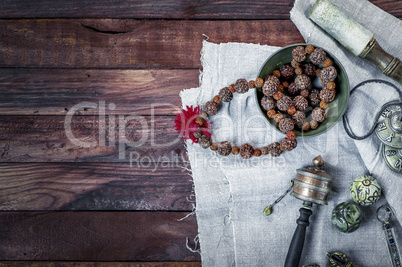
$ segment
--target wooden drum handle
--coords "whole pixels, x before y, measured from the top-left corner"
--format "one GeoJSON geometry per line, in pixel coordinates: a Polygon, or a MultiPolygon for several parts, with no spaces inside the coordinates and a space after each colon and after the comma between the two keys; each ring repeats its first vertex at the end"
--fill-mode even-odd
{"type": "Polygon", "coordinates": [[[298,226],[297,226],[290,244],[285,263],[284,267],[295,267],[299,266],[299,263],[305,239],[306,229],[309,225],[309,218],[312,213],[312,211],[306,207],[299,208],[300,216],[296,221],[298,226]]]}

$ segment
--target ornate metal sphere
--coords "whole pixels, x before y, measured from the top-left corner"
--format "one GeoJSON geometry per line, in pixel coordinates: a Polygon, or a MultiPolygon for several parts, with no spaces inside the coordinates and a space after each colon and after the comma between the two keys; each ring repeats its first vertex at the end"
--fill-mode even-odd
{"type": "Polygon", "coordinates": [[[360,205],[367,206],[373,204],[378,201],[381,196],[381,188],[377,181],[373,176],[363,175],[355,179],[351,185],[350,189],[350,193],[353,200],[360,205]]]}
{"type": "Polygon", "coordinates": [[[355,204],[347,202],[343,202],[339,204],[333,209],[331,220],[333,225],[339,230],[346,233],[349,233],[354,231],[359,227],[362,220],[361,212],[360,210],[355,204]]]}

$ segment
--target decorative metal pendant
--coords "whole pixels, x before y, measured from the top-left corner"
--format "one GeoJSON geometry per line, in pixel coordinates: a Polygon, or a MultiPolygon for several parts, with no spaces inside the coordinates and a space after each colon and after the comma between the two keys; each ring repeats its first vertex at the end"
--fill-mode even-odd
{"type": "Polygon", "coordinates": [[[375,132],[380,141],[386,145],[396,148],[401,149],[402,147],[402,121],[399,120],[401,110],[401,106],[397,105],[385,109],[381,114],[380,119],[376,128],[375,132]]]}
{"type": "Polygon", "coordinates": [[[385,235],[385,239],[387,243],[387,246],[391,262],[393,267],[401,267],[402,263],[399,254],[398,248],[395,237],[392,225],[390,224],[391,218],[393,214],[391,207],[385,205],[381,205],[377,210],[377,218],[383,225],[382,227],[385,235]]]}
{"type": "Polygon", "coordinates": [[[331,267],[354,267],[353,263],[352,262],[348,257],[347,255],[341,252],[337,252],[329,253],[331,252],[326,252],[326,254],[328,258],[329,263],[331,267]]]}
{"type": "MultiPolygon", "coordinates": [[[[378,122],[375,132],[380,141],[382,142],[381,153],[388,167],[392,170],[397,172],[402,173],[402,121],[400,120],[402,109],[400,105],[395,105],[387,108],[383,111],[378,122]]],[[[391,104],[392,102],[388,103],[391,104]]]]}
{"type": "Polygon", "coordinates": [[[394,171],[401,173],[402,173],[402,149],[399,149],[383,144],[381,149],[381,153],[388,167],[394,171]]]}

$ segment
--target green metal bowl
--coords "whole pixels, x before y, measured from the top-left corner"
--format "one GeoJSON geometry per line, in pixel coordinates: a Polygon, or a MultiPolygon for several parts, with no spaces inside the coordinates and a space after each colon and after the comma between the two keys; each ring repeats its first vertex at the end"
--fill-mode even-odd
{"type": "MultiPolygon", "coordinates": [[[[305,137],[316,136],[330,129],[340,118],[344,113],[346,109],[349,96],[349,81],[344,68],[340,62],[332,54],[325,50],[327,54],[327,58],[331,59],[332,65],[336,68],[338,75],[335,81],[336,85],[336,96],[333,102],[331,102],[326,110],[328,116],[326,120],[320,124],[318,128],[314,130],[310,130],[305,132],[297,128],[294,131],[296,136],[305,137]]],[[[258,77],[264,79],[276,69],[285,64],[290,64],[292,57],[292,51],[297,45],[306,46],[309,44],[295,44],[282,48],[270,56],[263,65],[259,73],[258,77]]],[[[261,112],[263,115],[273,127],[279,131],[278,124],[272,119],[268,118],[266,112],[261,105],[261,100],[264,95],[263,94],[261,88],[255,90],[256,94],[255,96],[261,112]]],[[[319,78],[312,80],[312,84],[308,87],[309,91],[313,88],[321,89],[322,87],[319,81],[319,78]]],[[[304,112],[306,116],[306,121],[311,121],[311,113],[313,109],[310,105],[304,112]]],[[[310,62],[308,55],[307,57],[306,63],[310,62]]],[[[282,114],[286,117],[290,117],[288,114],[282,114]]],[[[321,64],[318,68],[322,68],[321,64]]]]}

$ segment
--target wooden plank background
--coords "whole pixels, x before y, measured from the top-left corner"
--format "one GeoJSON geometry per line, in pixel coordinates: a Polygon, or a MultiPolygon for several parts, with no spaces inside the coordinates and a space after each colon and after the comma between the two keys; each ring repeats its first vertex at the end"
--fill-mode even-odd
{"type": "Polygon", "coordinates": [[[26,266],[37,267],[200,267],[202,263],[198,262],[98,262],[70,262],[60,261],[56,262],[42,261],[18,261],[8,262],[2,261],[4,262],[0,262],[0,267],[22,267],[26,266]]]}
{"type": "MultiPolygon", "coordinates": [[[[148,69],[144,70],[138,69],[65,69],[23,68],[0,68],[0,115],[66,115],[70,109],[80,102],[89,102],[99,104],[99,100],[114,105],[114,109],[106,108],[104,114],[109,115],[129,114],[146,115],[151,115],[152,108],[155,115],[170,115],[178,113],[181,105],[179,93],[186,86],[190,88],[198,86],[199,69],[179,69],[175,70],[165,69],[148,69]]],[[[98,109],[81,110],[82,115],[96,115],[100,113],[98,109]]]]}
{"type": "Polygon", "coordinates": [[[10,24],[10,20],[0,20],[0,31],[3,44],[0,48],[0,67],[26,67],[61,68],[143,69],[155,68],[184,69],[201,67],[199,58],[204,34],[210,37],[210,42],[234,42],[267,43],[278,46],[304,41],[290,20],[233,20],[227,21],[205,20],[153,20],[113,19],[20,19],[10,24]],[[289,32],[297,33],[289,35],[289,32]]]}
{"type": "MultiPolygon", "coordinates": [[[[179,221],[193,210],[194,196],[189,168],[183,144],[172,127],[174,118],[181,106],[179,93],[182,89],[197,87],[200,70],[200,52],[203,40],[208,36],[211,42],[242,42],[284,46],[304,41],[297,29],[289,19],[289,12],[293,5],[293,0],[277,1],[196,1],[128,0],[113,2],[102,0],[94,1],[0,0],[0,245],[0,266],[200,266],[200,255],[187,250],[186,239],[193,248],[197,229],[195,215],[179,221]],[[64,123],[71,118],[71,133],[76,139],[75,144],[69,137],[64,123]],[[80,147],[76,142],[84,142],[89,147],[80,147]]],[[[402,4],[397,0],[370,0],[377,6],[398,17],[402,18],[402,4]]]]}
{"type": "Polygon", "coordinates": [[[194,261],[197,257],[190,250],[181,249],[179,244],[190,235],[196,235],[195,218],[191,217],[183,221],[178,221],[183,213],[171,212],[159,212],[155,213],[138,211],[134,212],[69,212],[32,212],[28,213],[16,212],[9,212],[0,216],[0,222],[3,227],[0,236],[2,243],[1,256],[7,259],[30,260],[64,260],[103,261],[156,261],[160,260],[169,261],[180,259],[194,261]]]}
{"type": "MultiPolygon", "coordinates": [[[[4,18],[80,18],[84,17],[91,18],[116,18],[157,19],[222,19],[226,20],[239,19],[249,19],[253,20],[268,19],[289,19],[289,12],[293,5],[293,1],[286,0],[282,1],[266,0],[267,1],[251,0],[225,1],[219,0],[211,1],[203,0],[197,1],[185,0],[181,1],[165,0],[128,0],[116,2],[112,6],[108,0],[98,0],[96,3],[77,0],[66,1],[56,0],[33,0],[28,3],[23,0],[1,0],[2,8],[0,12],[0,16],[4,18]]],[[[397,17],[402,16],[402,8],[398,2],[400,0],[371,0],[372,3],[397,17]]]]}

